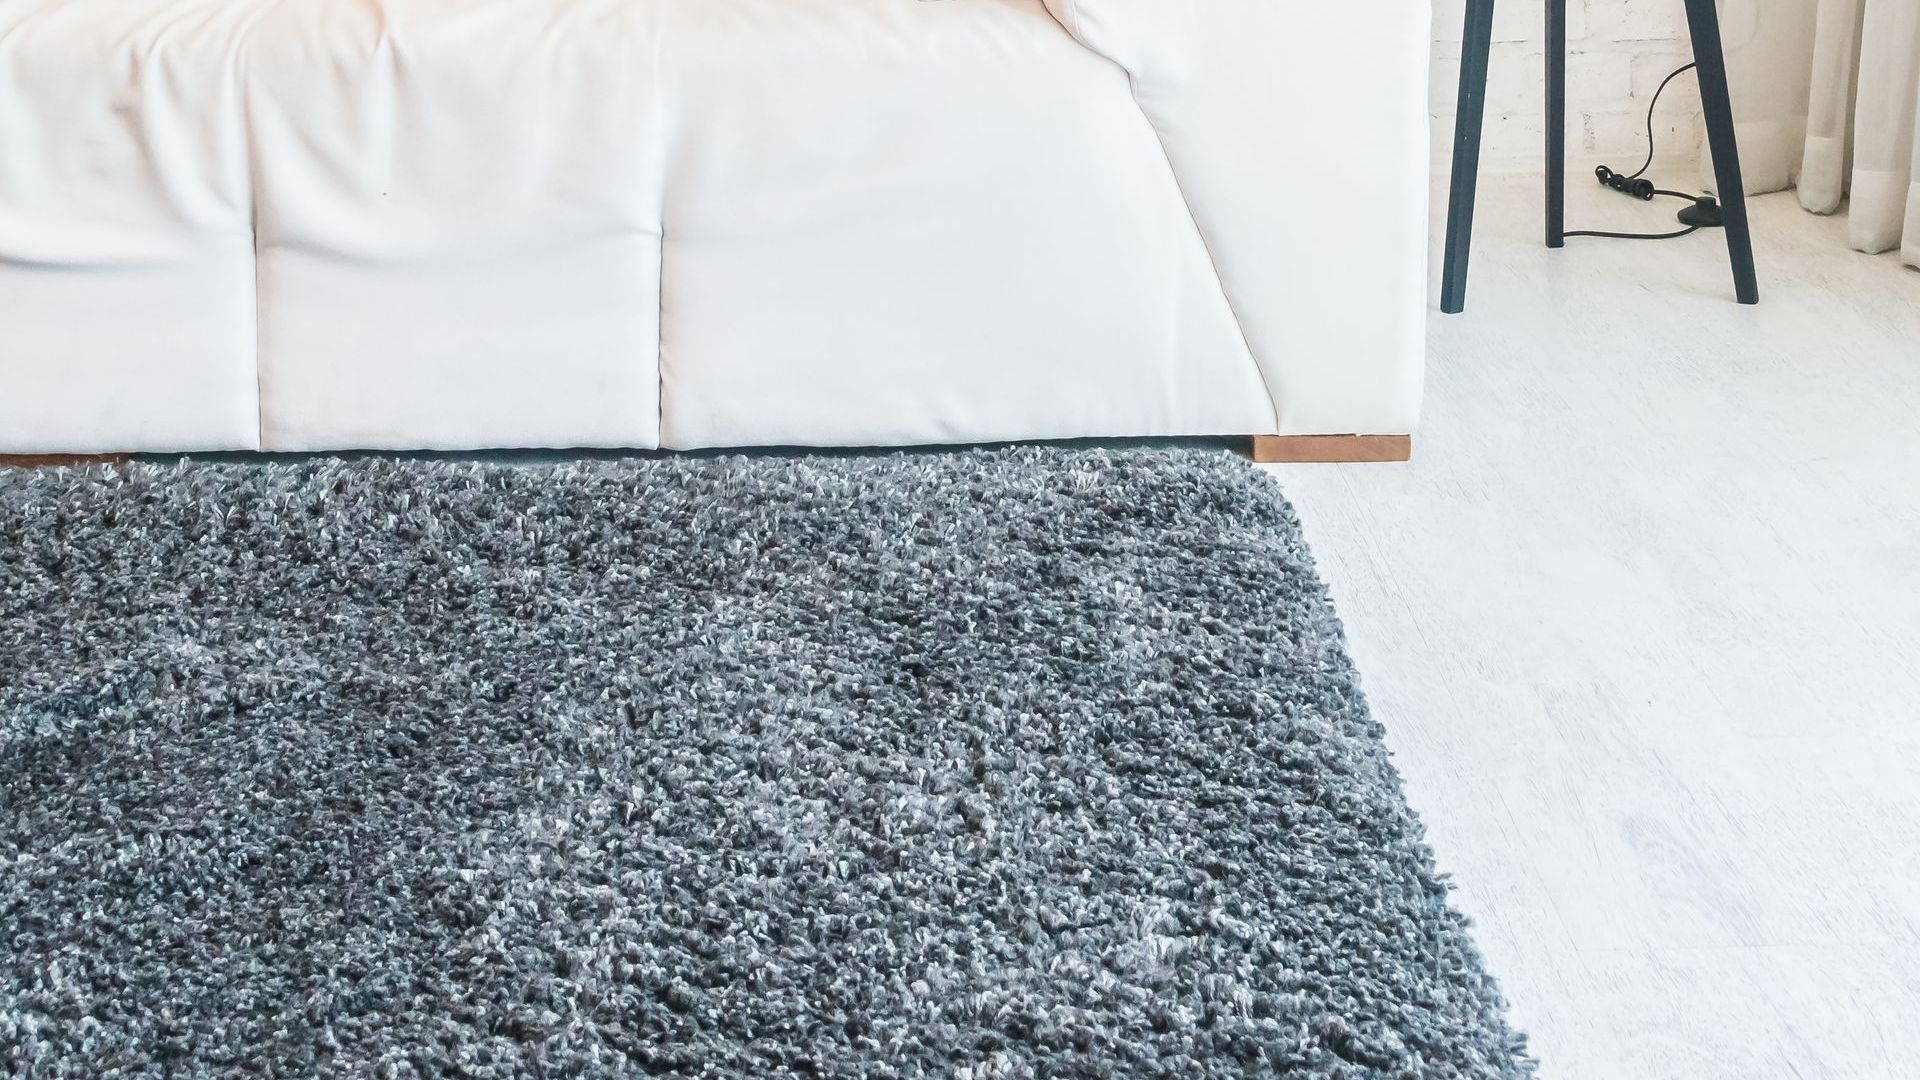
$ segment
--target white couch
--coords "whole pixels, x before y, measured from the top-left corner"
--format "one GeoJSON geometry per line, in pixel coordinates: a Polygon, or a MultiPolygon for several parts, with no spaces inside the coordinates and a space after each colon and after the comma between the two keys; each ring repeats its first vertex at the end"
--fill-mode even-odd
{"type": "Polygon", "coordinates": [[[0,453],[245,449],[882,445],[1095,436],[1410,432],[1420,401],[1424,319],[1427,5],[1380,0],[0,0],[0,453]]]}

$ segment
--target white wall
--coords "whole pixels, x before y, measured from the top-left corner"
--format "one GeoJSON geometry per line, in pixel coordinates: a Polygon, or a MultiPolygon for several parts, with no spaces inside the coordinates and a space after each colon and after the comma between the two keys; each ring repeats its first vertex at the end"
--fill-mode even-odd
{"type": "MultiPolygon", "coordinates": [[[[1568,166],[1570,177],[1589,174],[1598,163],[1631,170],[1638,167],[1645,154],[1644,122],[1652,93],[1669,73],[1691,60],[1682,0],[1568,0],[1569,71],[1568,166]]],[[[1487,173],[1539,171],[1544,143],[1544,0],[1501,0],[1497,5],[1482,166],[1487,173]]],[[[1677,183],[1690,183],[1700,141],[1698,94],[1691,72],[1674,81],[1660,101],[1655,130],[1662,173],[1677,183]]],[[[1431,100],[1436,159],[1450,154],[1465,0],[1434,0],[1434,59],[1431,100]]]]}

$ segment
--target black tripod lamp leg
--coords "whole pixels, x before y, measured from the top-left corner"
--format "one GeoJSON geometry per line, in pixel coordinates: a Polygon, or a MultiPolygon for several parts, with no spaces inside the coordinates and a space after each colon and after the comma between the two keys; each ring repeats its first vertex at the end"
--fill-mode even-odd
{"type": "Polygon", "coordinates": [[[1546,12],[1546,120],[1546,243],[1549,248],[1565,247],[1565,200],[1567,53],[1567,0],[1545,0],[1546,12]]]}
{"type": "Polygon", "coordinates": [[[1464,310],[1491,45],[1494,0],[1467,0],[1456,122],[1447,231],[1444,254],[1441,310],[1452,315],[1464,310]]]}
{"type": "Polygon", "coordinates": [[[1759,296],[1747,209],[1720,30],[1715,0],[1685,0],[1700,86],[1703,113],[1724,221],[1737,299],[1742,304],[1757,304],[1759,296]]]}

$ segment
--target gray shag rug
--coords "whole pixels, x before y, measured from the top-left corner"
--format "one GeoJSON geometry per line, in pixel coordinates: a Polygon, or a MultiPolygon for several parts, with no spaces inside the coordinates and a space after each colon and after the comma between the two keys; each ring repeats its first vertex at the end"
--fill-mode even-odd
{"type": "Polygon", "coordinates": [[[0,1066],[40,1076],[183,1073],[947,1077],[1526,1076],[1532,1070],[1402,794],[1292,512],[1271,480],[1222,451],[1034,449],[821,459],[676,458],[533,464],[372,460],[91,467],[0,474],[0,1066]]]}

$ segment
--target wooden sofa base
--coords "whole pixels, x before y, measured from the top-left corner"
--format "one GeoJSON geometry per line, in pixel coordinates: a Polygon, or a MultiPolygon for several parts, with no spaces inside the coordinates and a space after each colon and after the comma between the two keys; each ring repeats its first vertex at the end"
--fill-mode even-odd
{"type": "MultiPolygon", "coordinates": [[[[1252,445],[1252,460],[1262,463],[1405,462],[1411,457],[1411,437],[1406,435],[1346,435],[1342,436],[1255,436],[1252,445]]],[[[92,463],[121,463],[130,459],[128,455],[0,455],[0,468],[30,468],[92,463]]]]}
{"type": "Polygon", "coordinates": [[[120,464],[130,460],[130,455],[120,454],[92,455],[60,454],[0,454],[0,468],[35,468],[90,464],[120,464]]]}
{"type": "Polygon", "coordinates": [[[1252,459],[1259,463],[1406,462],[1411,458],[1411,435],[1315,435],[1311,436],[1256,436],[1253,441],[1252,459]]]}

